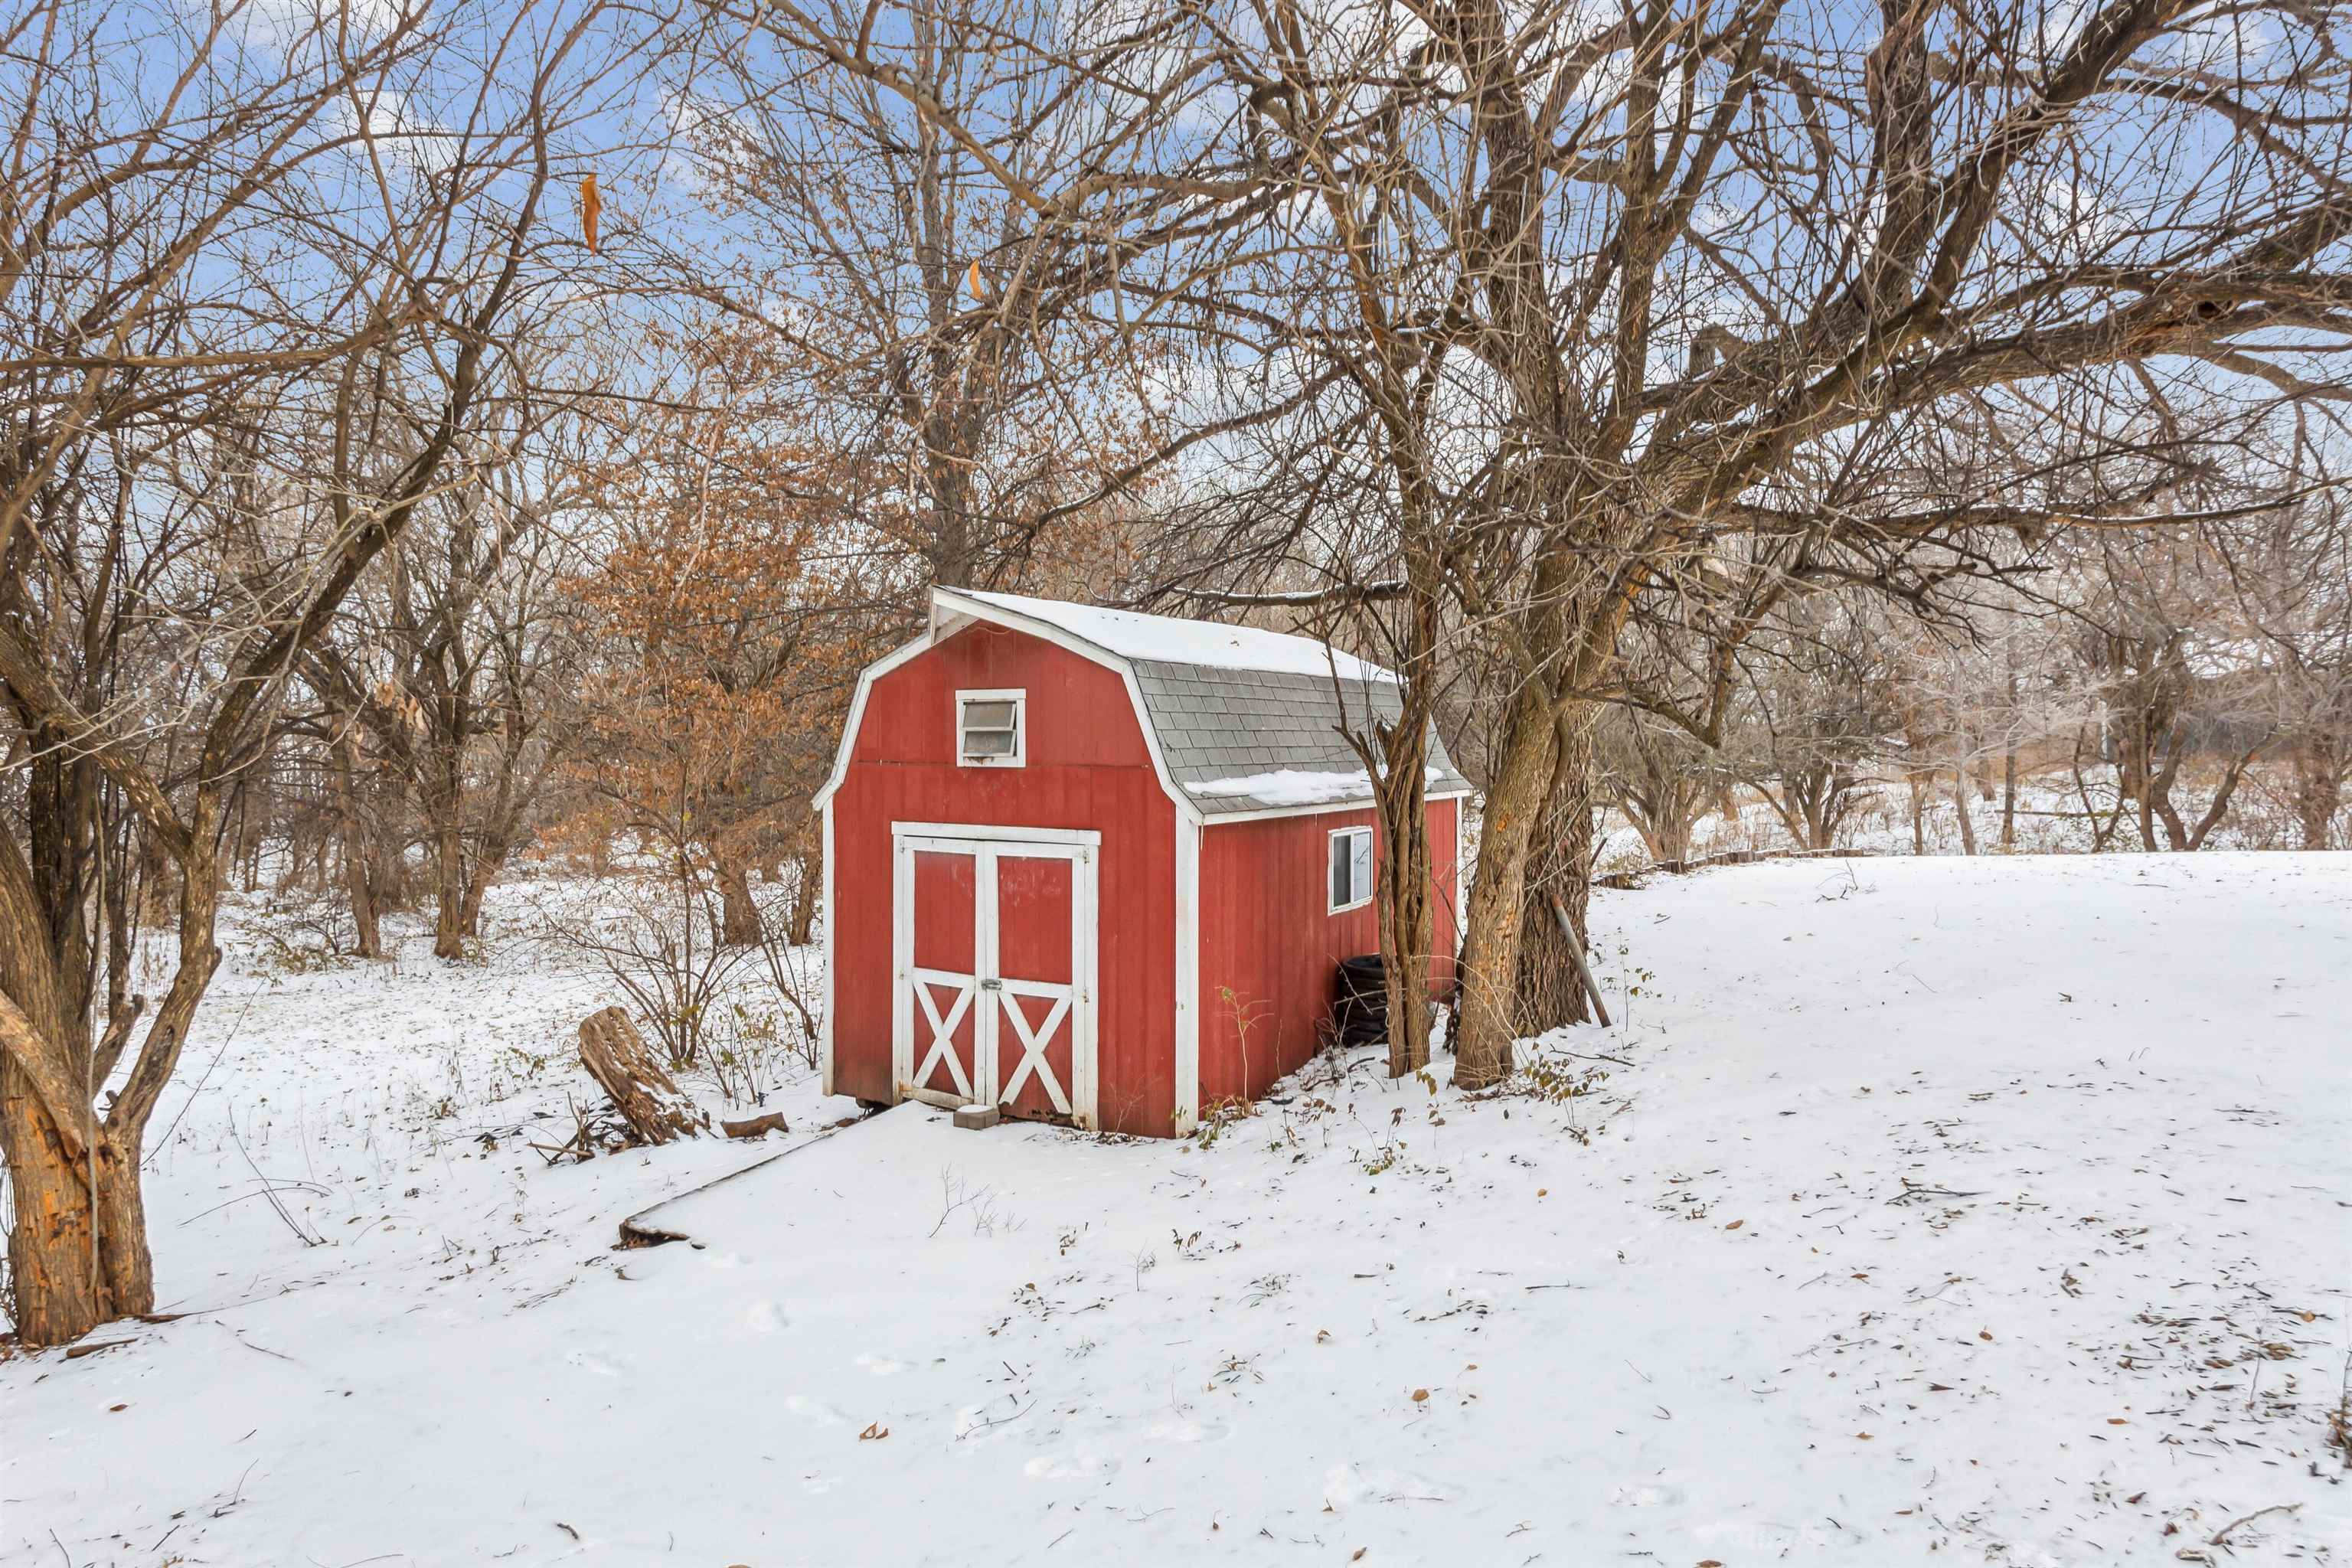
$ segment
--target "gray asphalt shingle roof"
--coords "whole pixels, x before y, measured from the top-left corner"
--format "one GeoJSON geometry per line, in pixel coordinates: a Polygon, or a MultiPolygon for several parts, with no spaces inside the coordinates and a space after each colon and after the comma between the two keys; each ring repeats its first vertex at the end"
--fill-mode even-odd
{"type": "MultiPolygon", "coordinates": [[[[1171,776],[1202,812],[1212,816],[1371,798],[1362,762],[1340,731],[1340,725],[1361,734],[1374,719],[1392,723],[1400,710],[1400,689],[1394,680],[1225,668],[1172,662],[1132,660],[1131,668],[1171,776]],[[1276,777],[1282,774],[1323,775],[1320,779],[1276,777]]],[[[1431,734],[1431,793],[1468,789],[1435,732],[1431,734]]]]}

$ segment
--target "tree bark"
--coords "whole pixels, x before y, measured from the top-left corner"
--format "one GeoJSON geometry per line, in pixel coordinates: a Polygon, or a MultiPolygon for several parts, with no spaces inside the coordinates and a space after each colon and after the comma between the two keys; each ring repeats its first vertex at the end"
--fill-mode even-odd
{"type": "Polygon", "coordinates": [[[679,1137],[694,1137],[709,1121],[657,1061],[623,1008],[610,1006],[584,1019],[579,1029],[581,1060],[641,1142],[659,1145],[679,1137]]]}
{"type": "Polygon", "coordinates": [[[1486,794],[1476,869],[1467,904],[1455,1041],[1455,1084],[1469,1090],[1502,1082],[1511,1070],[1522,904],[1527,862],[1550,786],[1558,742],[1553,702],[1539,684],[1528,680],[1513,699],[1500,756],[1486,794]]]}
{"type": "Polygon", "coordinates": [[[481,913],[488,889],[494,885],[503,870],[506,856],[502,850],[487,850],[469,867],[461,907],[460,924],[464,936],[478,941],[481,934],[481,913]]]}
{"type": "Polygon", "coordinates": [[[1517,991],[1517,1032],[1529,1035],[1591,1020],[1591,1015],[1575,962],[1588,943],[1587,930],[1594,845],[1592,731],[1563,722],[1542,825],[1529,856],[1522,903],[1517,991]],[[1551,907],[1554,899],[1568,912],[1577,946],[1573,950],[1551,907]]]}
{"type": "MultiPolygon", "coordinates": [[[[1525,932],[1552,924],[1548,910],[1525,899],[1530,857],[1552,796],[1563,736],[1586,758],[1602,709],[1599,703],[1578,698],[1556,700],[1536,683],[1528,683],[1514,700],[1497,766],[1489,787],[1475,876],[1467,907],[1454,1081],[1467,1089],[1488,1087],[1507,1078],[1512,1067],[1511,1047],[1517,1034],[1520,951],[1525,932]]],[[[1584,765],[1586,799],[1591,799],[1589,761],[1584,765]]],[[[1581,918],[1581,897],[1571,910],[1581,918]]]]}
{"type": "Polygon", "coordinates": [[[733,947],[755,945],[762,940],[763,931],[760,911],[751,890],[748,863],[730,856],[714,857],[714,880],[720,895],[721,913],[719,939],[722,946],[733,947]]]}
{"type": "Polygon", "coordinates": [[[15,1329],[25,1343],[47,1346],[74,1339],[110,1316],[99,1262],[94,1208],[88,1200],[89,1161],[68,1152],[55,1121],[15,1059],[15,1046],[0,1060],[0,1153],[5,1153],[12,1188],[13,1228],[8,1239],[8,1264],[15,1298],[15,1329]]]}
{"type": "Polygon", "coordinates": [[[794,875],[794,884],[788,910],[786,942],[791,946],[804,946],[811,941],[821,894],[823,870],[821,850],[813,846],[798,851],[791,860],[794,875]]]}
{"type": "Polygon", "coordinates": [[[2014,749],[2005,752],[2002,780],[2000,847],[2005,852],[2013,850],[2015,842],[2015,824],[2018,785],[2017,754],[2014,749]]]}
{"type": "MultiPolygon", "coordinates": [[[[175,1067],[188,1026],[220,960],[213,938],[223,868],[214,847],[218,819],[202,800],[184,841],[178,967],[128,1077],[103,1121],[97,1115],[90,1092],[108,1080],[128,1041],[136,1005],[120,1011],[93,1047],[80,1005],[26,1010],[14,994],[0,1002],[0,1150],[8,1163],[16,1208],[9,1254],[18,1334],[28,1344],[69,1342],[108,1319],[153,1310],[153,1264],[147,1238],[139,1158],[148,1121],[175,1067]]],[[[25,991],[40,959],[26,943],[35,933],[9,931],[14,984],[25,991]]]]}
{"type": "Polygon", "coordinates": [[[457,822],[446,818],[435,825],[436,897],[434,956],[448,961],[464,957],[465,920],[464,862],[462,833],[457,822]]]}
{"type": "Polygon", "coordinates": [[[1380,931],[1384,963],[1390,1076],[1398,1079],[1423,1069],[1429,1059],[1429,984],[1433,921],[1430,900],[1431,870],[1426,798],[1427,721],[1409,699],[1396,731],[1387,742],[1387,768],[1375,788],[1382,841],[1377,892],[1380,931]]]}
{"type": "Polygon", "coordinates": [[[334,773],[338,808],[341,820],[341,851],[346,894],[354,923],[356,951],[362,959],[378,960],[383,956],[374,874],[374,859],[357,791],[357,741],[347,727],[334,742],[334,773]]]}
{"type": "Polygon", "coordinates": [[[2327,744],[2325,736],[2314,734],[2304,739],[2291,753],[2293,789],[2301,847],[2306,850],[2326,850],[2331,847],[2334,822],[2339,811],[2345,779],[2343,762],[2327,744]]]}

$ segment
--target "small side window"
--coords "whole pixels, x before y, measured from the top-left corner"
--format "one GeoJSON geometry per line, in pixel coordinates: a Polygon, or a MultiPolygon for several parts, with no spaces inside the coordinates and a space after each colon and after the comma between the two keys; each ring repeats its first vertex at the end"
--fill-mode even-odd
{"type": "Polygon", "coordinates": [[[1370,826],[1334,830],[1329,836],[1328,886],[1328,911],[1336,914],[1368,904],[1372,897],[1374,863],[1373,834],[1370,826]]]}
{"type": "Polygon", "coordinates": [[[963,766],[1024,766],[1025,760],[1025,692],[1019,690],[968,690],[957,692],[958,761],[963,766]]]}

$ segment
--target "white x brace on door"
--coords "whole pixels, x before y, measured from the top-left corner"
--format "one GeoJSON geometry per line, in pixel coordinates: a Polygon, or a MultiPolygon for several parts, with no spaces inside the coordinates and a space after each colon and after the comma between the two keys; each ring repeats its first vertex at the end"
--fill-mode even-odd
{"type": "Polygon", "coordinates": [[[1098,834],[1090,831],[1024,829],[961,825],[893,824],[893,1076],[899,1096],[940,1105],[996,1104],[1013,1114],[1096,1126],[1096,958],[1098,834]]]}

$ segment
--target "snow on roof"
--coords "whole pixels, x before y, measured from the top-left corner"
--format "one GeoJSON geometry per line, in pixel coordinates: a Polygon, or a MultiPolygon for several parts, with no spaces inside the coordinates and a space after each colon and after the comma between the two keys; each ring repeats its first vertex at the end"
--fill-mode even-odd
{"type": "Polygon", "coordinates": [[[955,590],[956,595],[1055,626],[1124,658],[1213,668],[1330,677],[1334,672],[1348,679],[1394,681],[1392,673],[1311,638],[1255,628],[1106,608],[1070,602],[991,592],[955,590]]]}

